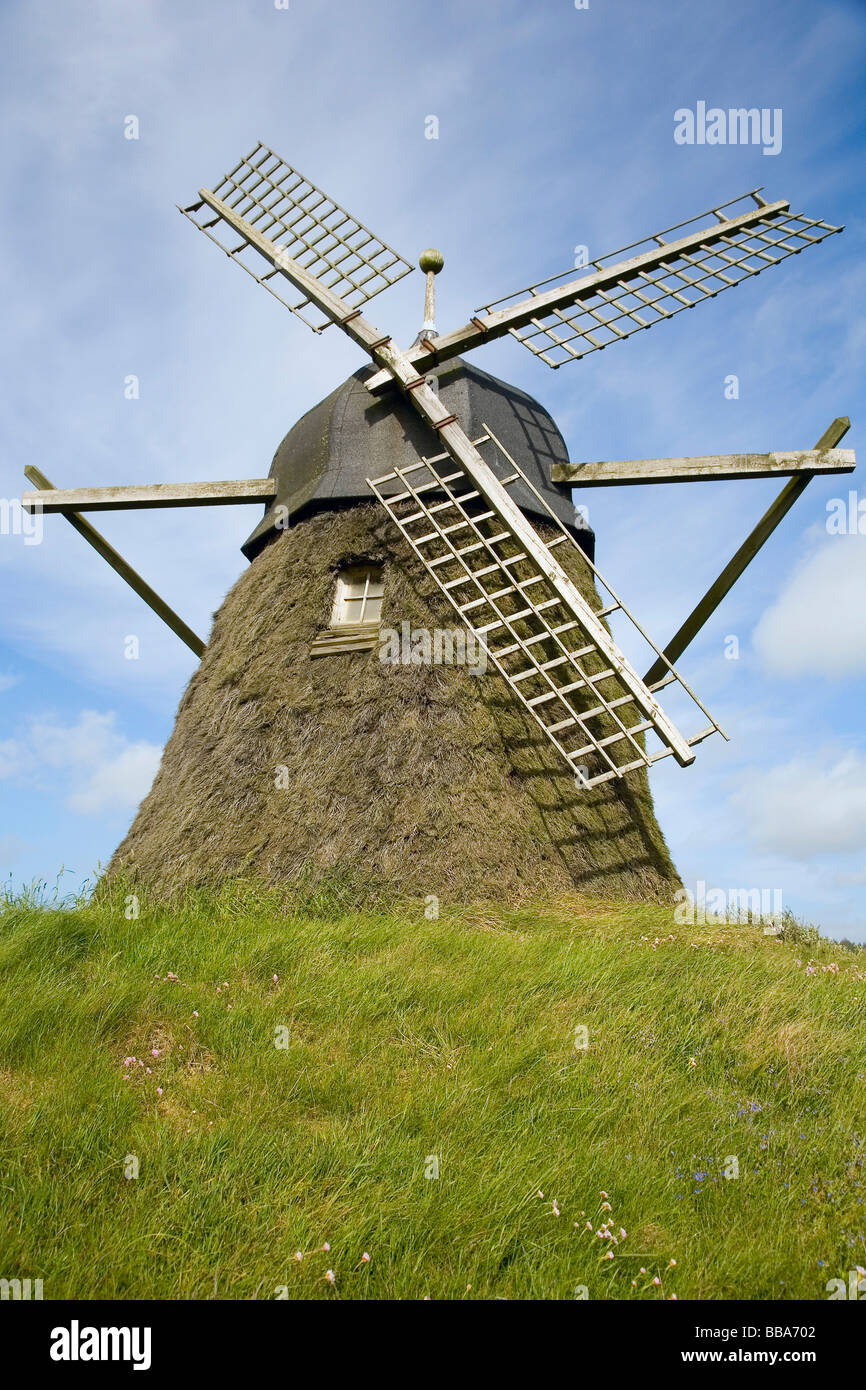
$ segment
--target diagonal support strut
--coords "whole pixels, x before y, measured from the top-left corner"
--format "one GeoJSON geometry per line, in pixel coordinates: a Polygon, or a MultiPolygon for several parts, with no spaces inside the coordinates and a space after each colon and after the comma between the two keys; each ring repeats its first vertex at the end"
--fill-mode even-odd
{"type": "MultiPolygon", "coordinates": [[[[101,534],[86,520],[74,511],[67,510],[63,512],[68,521],[136,593],[200,659],[203,655],[206,645],[120,555],[101,534]]],[[[50,492],[55,490],[45,475],[32,465],[26,465],[24,473],[35,488],[50,492]]]]}
{"type": "MultiPolygon", "coordinates": [[[[815,472],[804,472],[791,478],[721,573],[665,648],[664,656],[674,665],[697,635],[814,477],[815,472]]],[[[817,451],[833,450],[850,428],[849,417],[837,417],[815,446],[817,451]]],[[[651,684],[665,674],[666,665],[659,659],[651,667],[644,678],[645,684],[651,684]]]]}

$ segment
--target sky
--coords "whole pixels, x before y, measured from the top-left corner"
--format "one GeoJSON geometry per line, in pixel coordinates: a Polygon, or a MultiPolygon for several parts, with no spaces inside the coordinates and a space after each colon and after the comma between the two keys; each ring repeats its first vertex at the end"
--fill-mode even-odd
{"type": "MultiPolygon", "coordinates": [[[[836,415],[853,420],[842,447],[857,449],[863,417],[866,261],[863,247],[866,2],[707,0],[485,0],[429,6],[397,0],[125,0],[6,0],[0,11],[0,103],[5,181],[0,233],[2,428],[0,507],[0,878],[13,887],[41,880],[71,891],[92,880],[122,837],[152,780],[196,659],[59,516],[45,517],[38,537],[14,509],[30,462],[59,487],[261,477],[289,426],[365,360],[336,330],[317,337],[238,271],[176,211],[263,140],[414,262],[423,246],[439,246],[447,263],[437,282],[439,330],[461,325],[478,306],[573,265],[577,245],[596,257],[754,188],[847,230],[715,301],[554,372],[510,339],[482,348],[477,364],[533,393],[555,416],[574,462],[812,448],[836,415]],[[698,106],[781,111],[780,145],[677,143],[677,112],[698,106]]],[[[815,479],[679,664],[686,678],[731,737],[706,741],[688,770],[665,759],[651,774],[658,815],[685,885],[780,892],[785,907],[833,935],[866,941],[866,487],[855,474],[815,479]],[[855,528],[827,526],[843,505],[855,528]]],[[[663,646],[772,501],[776,480],[597,489],[578,495],[597,534],[597,565],[663,646]]],[[[214,611],[246,565],[239,548],[259,514],[256,507],[102,513],[93,522],[199,635],[206,637],[214,611]]],[[[367,317],[408,345],[419,327],[424,283],[415,273],[371,303],[367,317]]]]}

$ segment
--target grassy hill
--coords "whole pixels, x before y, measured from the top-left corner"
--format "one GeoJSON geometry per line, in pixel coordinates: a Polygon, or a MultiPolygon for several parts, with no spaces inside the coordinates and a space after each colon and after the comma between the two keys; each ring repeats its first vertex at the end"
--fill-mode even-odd
{"type": "Polygon", "coordinates": [[[20,900],[0,910],[0,1169],[3,1189],[0,1275],[43,1278],[45,1298],[303,1298],[574,1298],[582,1285],[591,1299],[827,1298],[826,1282],[866,1263],[864,956],[789,924],[785,940],[763,935],[760,925],[678,927],[669,908],[568,898],[533,908],[478,906],[426,918],[424,902],[367,910],[335,890],[288,901],[240,886],[175,908],[142,906],[138,920],[126,920],[123,888],[104,901],[65,910],[20,900]]]}

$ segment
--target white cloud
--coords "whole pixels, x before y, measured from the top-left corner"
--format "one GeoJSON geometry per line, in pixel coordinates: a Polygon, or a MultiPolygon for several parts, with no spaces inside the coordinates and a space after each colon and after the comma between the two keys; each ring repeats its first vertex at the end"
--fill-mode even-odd
{"type": "Polygon", "coordinates": [[[68,799],[70,809],[86,814],[98,814],[106,810],[125,809],[137,806],[151,786],[159,764],[161,749],[145,743],[137,743],[130,746],[95,768],[88,778],[68,799]]]}
{"type": "Polygon", "coordinates": [[[0,743],[0,775],[24,782],[44,782],[49,775],[53,786],[60,780],[66,805],[76,813],[92,815],[135,808],[149,789],[158,767],[162,749],[158,746],[141,741],[132,742],[116,729],[116,714],[84,710],[74,724],[64,725],[51,718],[30,717],[23,734],[0,743]]]}
{"type": "Polygon", "coordinates": [[[866,850],[866,753],[851,751],[823,757],[797,758],[768,770],[748,772],[731,798],[731,803],[747,826],[751,843],[758,849],[796,859],[811,859],[828,854],[834,855],[866,850]]]}
{"type": "Polygon", "coordinates": [[[866,672],[866,544],[860,536],[837,536],[829,539],[797,567],[777,599],[761,616],[752,635],[754,648],[768,674],[787,677],[820,676],[838,678],[866,672]]]}

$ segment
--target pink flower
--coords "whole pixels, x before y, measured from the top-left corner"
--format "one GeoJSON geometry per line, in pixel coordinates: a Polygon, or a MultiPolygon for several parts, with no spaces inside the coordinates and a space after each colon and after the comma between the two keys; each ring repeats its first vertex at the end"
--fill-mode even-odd
{"type": "Polygon", "coordinates": [[[163,1093],[163,1088],[158,1086],[157,1090],[157,1094],[161,1096],[163,1093]]]}
{"type": "Polygon", "coordinates": [[[331,1247],[329,1243],[325,1242],[321,1248],[324,1253],[330,1252],[331,1247]]]}
{"type": "Polygon", "coordinates": [[[361,1262],[365,1262],[365,1263],[370,1261],[370,1256],[368,1252],[364,1252],[361,1257],[361,1262]]]}
{"type": "Polygon", "coordinates": [[[333,1271],[329,1269],[325,1274],[325,1280],[333,1286],[335,1285],[335,1275],[333,1271]]]}
{"type": "Polygon", "coordinates": [[[276,973],[274,973],[272,977],[273,982],[277,982],[278,981],[278,977],[276,973]]]}
{"type": "Polygon", "coordinates": [[[199,1012],[197,1011],[193,1011],[193,1017],[199,1018],[199,1012]]]}
{"type": "Polygon", "coordinates": [[[159,1048],[151,1048],[151,1056],[155,1058],[159,1055],[159,1048]]]}

